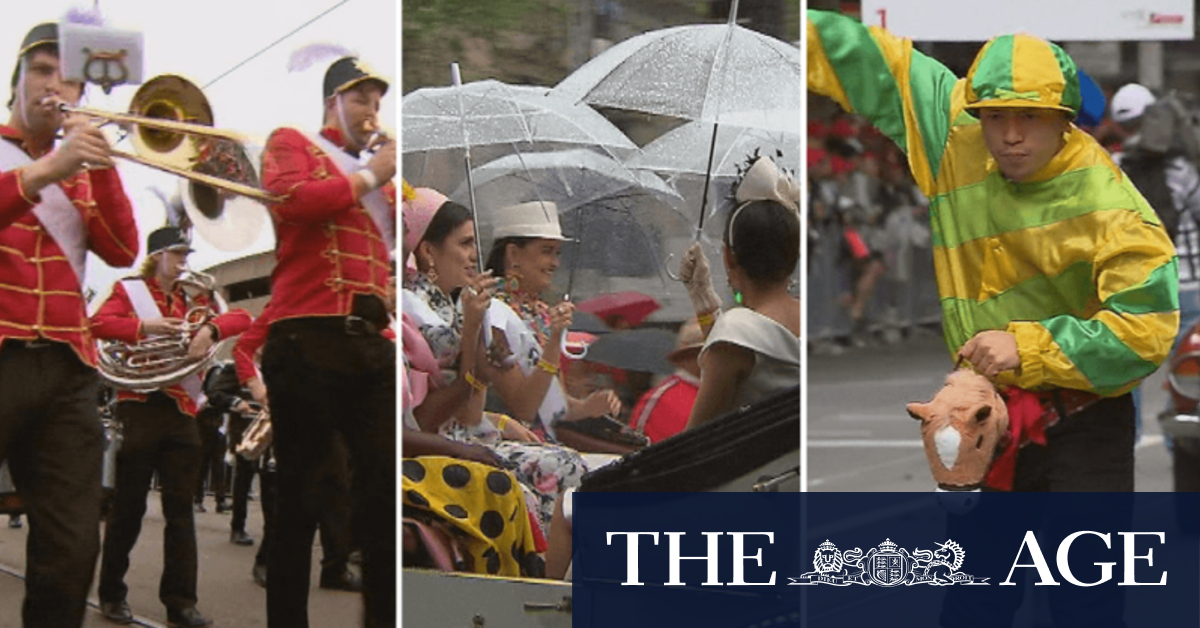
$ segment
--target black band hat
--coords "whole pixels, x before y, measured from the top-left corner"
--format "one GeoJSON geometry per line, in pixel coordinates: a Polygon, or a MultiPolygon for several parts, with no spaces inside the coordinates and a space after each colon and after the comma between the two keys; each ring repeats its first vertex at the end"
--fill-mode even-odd
{"type": "Polygon", "coordinates": [[[167,250],[185,250],[190,253],[194,250],[190,247],[190,242],[184,233],[180,228],[172,226],[166,226],[155,230],[148,236],[147,245],[147,255],[152,255],[159,252],[167,250]]]}
{"type": "Polygon", "coordinates": [[[33,27],[24,38],[17,56],[17,62],[12,76],[11,87],[15,90],[20,75],[21,61],[26,54],[41,46],[54,45],[59,44],[58,25],[54,22],[46,22],[33,27]]]}
{"type": "Polygon", "coordinates": [[[331,65],[325,73],[323,87],[323,95],[326,99],[352,88],[365,81],[372,81],[378,84],[385,95],[390,87],[387,80],[377,73],[366,63],[355,57],[343,57],[331,65]]]}

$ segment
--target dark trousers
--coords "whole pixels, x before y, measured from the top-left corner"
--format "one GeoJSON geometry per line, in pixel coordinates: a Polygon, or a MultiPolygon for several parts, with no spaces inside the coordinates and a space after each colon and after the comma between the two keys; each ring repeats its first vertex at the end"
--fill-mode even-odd
{"type": "Polygon", "coordinates": [[[396,518],[395,343],[378,335],[349,335],[339,318],[311,318],[280,321],[272,324],[264,351],[262,367],[272,413],[279,488],[276,533],[269,558],[267,603],[269,628],[307,628],[307,605],[312,542],[321,514],[345,492],[333,435],[342,434],[350,452],[354,535],[363,551],[363,571],[365,622],[369,628],[395,626],[395,532],[396,518]]]}
{"type": "Polygon", "coordinates": [[[223,422],[223,414],[209,408],[200,412],[196,419],[201,437],[201,446],[200,461],[195,492],[195,503],[202,503],[205,493],[205,481],[208,480],[207,488],[213,493],[215,501],[220,502],[228,493],[228,483],[224,459],[225,449],[225,437],[218,432],[223,422]]]}
{"type": "Polygon", "coordinates": [[[269,450],[260,461],[259,471],[260,483],[260,502],[264,519],[263,534],[262,539],[255,557],[255,565],[267,565],[275,534],[277,501],[277,484],[274,463],[269,463],[264,459],[271,454],[269,450]]]}
{"type": "Polygon", "coordinates": [[[169,611],[178,611],[195,606],[197,601],[197,544],[192,505],[199,467],[201,440],[195,419],[180,412],[173,400],[161,393],[151,393],[146,402],[124,401],[116,405],[115,413],[124,430],[124,441],[117,459],[117,478],[113,509],[106,523],[98,594],[102,602],[124,601],[128,590],[124,578],[130,566],[129,555],[139,536],[146,507],[151,478],[157,470],[161,483],[161,503],[165,521],[164,542],[164,562],[158,596],[169,611]]]}
{"type": "MultiPolygon", "coordinates": [[[[353,542],[351,527],[350,481],[347,467],[340,498],[336,498],[321,513],[318,520],[319,537],[322,550],[322,574],[339,575],[347,568],[353,542]]],[[[256,556],[256,564],[266,565],[275,534],[277,499],[277,472],[255,464],[260,479],[261,501],[264,518],[263,538],[256,556]]],[[[345,466],[346,449],[340,438],[336,439],[337,448],[345,466]]],[[[236,521],[237,510],[235,501],[234,517],[236,521]]]]}
{"type": "MultiPolygon", "coordinates": [[[[1047,446],[1028,445],[1019,452],[1013,488],[1026,492],[1129,492],[1133,491],[1135,424],[1136,418],[1131,394],[1103,400],[1047,429],[1047,446]]],[[[986,500],[965,516],[950,516],[947,536],[973,552],[971,559],[979,564],[1003,565],[1002,573],[1014,562],[1013,547],[1001,547],[972,521],[1006,521],[1004,528],[1041,531],[1040,547],[1050,553],[1066,535],[1081,529],[1077,523],[1090,515],[1077,510],[1063,511],[1059,501],[1049,497],[1040,501],[1043,507],[1021,512],[998,511],[986,500]]],[[[1013,575],[1014,587],[978,587],[949,587],[942,611],[941,625],[947,628],[970,627],[975,628],[1010,627],[1023,600],[1025,569],[1018,569],[1013,575]],[[1003,595],[999,607],[991,601],[1003,595]]],[[[1057,628],[1124,628],[1124,595],[1107,589],[1065,586],[1047,587],[1051,614],[1057,628]]],[[[1093,520],[1127,516],[1109,505],[1102,513],[1094,513],[1093,520]]],[[[1128,511],[1128,522],[1132,525],[1132,510],[1128,511]]]]}
{"type": "Polygon", "coordinates": [[[240,456],[235,455],[235,463],[233,467],[233,481],[231,531],[244,531],[248,512],[249,493],[255,474],[260,474],[260,485],[262,481],[258,462],[247,460],[240,456]]]}
{"type": "Polygon", "coordinates": [[[24,626],[31,628],[77,628],[82,624],[100,543],[99,526],[102,496],[100,478],[104,439],[98,411],[99,379],[95,370],[82,363],[70,347],[58,342],[39,348],[26,348],[24,344],[8,341],[0,352],[0,458],[7,458],[16,488],[26,505],[30,527],[26,545],[26,586],[22,612],[24,626]]]}

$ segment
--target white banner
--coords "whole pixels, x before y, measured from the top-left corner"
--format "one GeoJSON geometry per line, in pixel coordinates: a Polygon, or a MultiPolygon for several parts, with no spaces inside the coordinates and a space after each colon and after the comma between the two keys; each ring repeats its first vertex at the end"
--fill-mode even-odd
{"type": "Polygon", "coordinates": [[[1026,32],[1053,41],[1122,41],[1193,40],[1194,7],[1192,0],[1037,0],[959,0],[953,3],[942,0],[861,0],[862,21],[869,26],[882,26],[892,33],[918,41],[985,41],[1000,34],[1026,32]]]}

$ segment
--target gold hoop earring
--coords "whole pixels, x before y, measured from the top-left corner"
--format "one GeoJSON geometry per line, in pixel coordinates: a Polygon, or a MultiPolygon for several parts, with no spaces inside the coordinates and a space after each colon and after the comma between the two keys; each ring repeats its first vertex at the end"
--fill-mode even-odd
{"type": "Polygon", "coordinates": [[[517,265],[513,265],[509,270],[505,278],[505,289],[511,293],[519,291],[521,275],[519,272],[519,268],[517,265]]]}

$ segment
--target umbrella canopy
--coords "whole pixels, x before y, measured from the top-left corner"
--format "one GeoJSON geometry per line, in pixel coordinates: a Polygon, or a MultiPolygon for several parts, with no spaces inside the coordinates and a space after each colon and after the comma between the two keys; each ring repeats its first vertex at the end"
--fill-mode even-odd
{"type": "Polygon", "coordinates": [[[406,95],[402,101],[402,144],[404,177],[411,185],[448,191],[456,189],[465,178],[464,159],[468,146],[474,163],[484,163],[515,152],[562,148],[587,148],[622,159],[637,151],[637,147],[616,127],[596,111],[552,94],[544,87],[512,86],[493,80],[483,80],[456,87],[423,88],[406,95]]]}
{"type": "MultiPolygon", "coordinates": [[[[635,172],[613,158],[589,150],[576,149],[550,152],[516,152],[476,167],[472,170],[474,187],[481,219],[486,219],[487,213],[516,204],[536,200],[555,203],[562,213],[603,199],[643,197],[647,201],[674,206],[682,201],[681,197],[658,177],[648,172],[635,172]]],[[[461,203],[468,195],[464,181],[450,196],[461,203]]]]}
{"type": "MultiPolygon", "coordinates": [[[[779,168],[794,174],[799,172],[801,145],[798,118],[789,123],[796,128],[794,133],[787,130],[780,131],[722,123],[717,133],[710,183],[709,197],[715,200],[709,211],[709,217],[728,211],[732,185],[737,176],[747,168],[752,155],[770,156],[779,168]]],[[[686,201],[683,206],[687,208],[694,223],[701,201],[707,166],[707,153],[711,145],[712,127],[708,123],[690,122],[668,132],[645,146],[642,152],[631,157],[624,163],[634,171],[650,171],[662,175],[686,201]]],[[[789,124],[781,119],[781,127],[789,124]]]]}
{"type": "MultiPolygon", "coordinates": [[[[653,173],[632,171],[613,159],[590,151],[578,150],[510,155],[473,169],[472,175],[478,208],[479,223],[477,227],[483,242],[492,243],[492,226],[501,210],[515,204],[536,200],[555,203],[563,231],[577,241],[564,244],[559,278],[566,293],[589,295],[613,291],[612,279],[620,277],[646,277],[658,281],[654,290],[667,290],[662,268],[667,239],[688,237],[688,224],[677,207],[683,199],[653,173]]],[[[465,183],[450,197],[464,205],[468,191],[465,183]]]]}
{"type": "Polygon", "coordinates": [[[648,328],[614,332],[602,336],[591,345],[585,358],[586,361],[605,365],[625,370],[664,374],[674,373],[675,368],[665,357],[675,349],[676,335],[663,329],[648,328]]]}
{"type": "Polygon", "coordinates": [[[637,327],[647,316],[661,308],[660,303],[651,296],[635,291],[629,291],[602,295],[579,302],[576,307],[578,311],[594,314],[602,320],[617,316],[621,317],[632,327],[637,327]]]}
{"type": "Polygon", "coordinates": [[[729,113],[750,112],[740,123],[769,128],[776,124],[767,111],[789,112],[792,118],[799,120],[803,80],[800,50],[795,46],[737,25],[732,16],[727,24],[681,26],[648,32],[624,41],[592,59],[557,85],[552,91],[593,106],[631,110],[692,120],[721,121],[729,113]]]}

